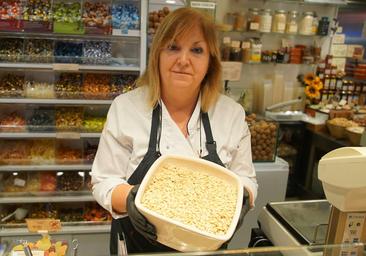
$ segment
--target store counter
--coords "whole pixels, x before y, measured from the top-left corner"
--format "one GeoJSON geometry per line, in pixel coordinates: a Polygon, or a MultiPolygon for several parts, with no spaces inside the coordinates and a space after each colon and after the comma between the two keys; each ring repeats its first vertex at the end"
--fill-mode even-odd
{"type": "Polygon", "coordinates": [[[238,230],[229,244],[229,249],[242,248],[247,247],[250,241],[251,230],[258,227],[257,220],[260,212],[265,205],[270,202],[285,201],[287,183],[289,172],[289,166],[287,162],[282,159],[277,157],[275,162],[259,163],[254,164],[257,176],[258,188],[258,194],[257,199],[255,203],[255,208],[252,210],[245,216],[243,224],[239,230],[238,230]]]}

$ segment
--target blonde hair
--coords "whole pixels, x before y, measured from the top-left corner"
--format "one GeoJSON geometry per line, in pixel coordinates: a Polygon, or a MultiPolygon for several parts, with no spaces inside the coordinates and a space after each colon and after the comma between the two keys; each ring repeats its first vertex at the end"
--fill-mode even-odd
{"type": "Polygon", "coordinates": [[[176,37],[189,34],[189,32],[193,27],[198,25],[202,31],[203,35],[208,46],[210,56],[208,69],[205,77],[201,83],[201,107],[202,111],[207,112],[210,106],[211,106],[216,102],[221,90],[221,74],[222,70],[220,60],[220,53],[215,25],[210,17],[196,10],[189,8],[179,8],[168,15],[164,19],[157,30],[150,49],[148,66],[143,75],[137,80],[136,84],[139,86],[148,86],[149,90],[149,104],[153,107],[157,104],[161,96],[161,81],[159,71],[159,56],[164,46],[170,42],[174,41],[176,37]]]}

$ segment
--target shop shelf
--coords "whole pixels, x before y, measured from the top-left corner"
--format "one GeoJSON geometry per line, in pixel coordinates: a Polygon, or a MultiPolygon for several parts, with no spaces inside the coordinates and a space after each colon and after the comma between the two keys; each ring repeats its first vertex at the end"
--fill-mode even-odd
{"type": "Polygon", "coordinates": [[[92,165],[90,164],[75,164],[73,165],[1,165],[0,167],[0,171],[6,171],[10,172],[19,171],[53,171],[51,170],[59,171],[63,171],[84,170],[91,170],[92,165]]]}
{"type": "Polygon", "coordinates": [[[51,33],[42,33],[22,32],[13,31],[9,32],[0,31],[0,37],[9,38],[22,38],[27,39],[25,38],[36,39],[49,39],[80,40],[95,40],[118,41],[124,41],[128,40],[129,41],[133,40],[134,41],[139,39],[141,35],[139,30],[134,33],[117,35],[101,35],[85,34],[81,35],[79,34],[51,33]]]}
{"type": "Polygon", "coordinates": [[[74,99],[43,99],[13,98],[0,98],[0,104],[2,103],[6,103],[10,104],[14,103],[15,104],[46,104],[65,105],[110,105],[112,102],[112,100],[94,100],[74,99]]]}
{"type": "MultiPolygon", "coordinates": [[[[81,234],[86,233],[84,234],[97,233],[110,233],[110,221],[98,222],[94,222],[92,221],[88,222],[84,221],[86,222],[73,223],[61,222],[62,228],[57,234],[81,234]]],[[[0,225],[0,237],[11,236],[17,237],[18,236],[27,236],[31,235],[25,225],[20,225],[24,227],[12,227],[12,225],[6,225],[0,225]]],[[[35,233],[34,235],[36,236],[39,234],[35,233]]]]}
{"type": "Polygon", "coordinates": [[[90,191],[89,195],[68,195],[46,196],[30,196],[8,197],[0,197],[0,204],[11,204],[30,203],[46,203],[67,202],[93,202],[95,201],[90,191]]]}
{"type": "Polygon", "coordinates": [[[47,132],[42,133],[40,132],[3,132],[1,133],[0,134],[0,138],[56,138],[65,139],[86,138],[99,138],[101,134],[96,132],[92,133],[87,133],[67,132],[60,132],[56,133],[52,132],[47,133],[47,132]]]}

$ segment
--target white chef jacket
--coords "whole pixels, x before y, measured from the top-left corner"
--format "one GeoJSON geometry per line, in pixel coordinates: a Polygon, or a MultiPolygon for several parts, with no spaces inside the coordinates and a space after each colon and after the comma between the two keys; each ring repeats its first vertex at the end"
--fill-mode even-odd
{"type": "MultiPolygon", "coordinates": [[[[94,197],[98,203],[111,213],[114,218],[123,217],[112,210],[111,196],[113,190],[117,185],[125,183],[132,174],[142,160],[148,149],[152,116],[152,108],[148,106],[148,87],[144,86],[119,96],[112,102],[101,137],[91,172],[94,197]]],[[[224,95],[220,95],[216,104],[208,111],[213,137],[216,142],[218,155],[226,167],[238,175],[246,189],[251,191],[255,199],[257,195],[257,187],[256,175],[252,160],[251,154],[250,133],[245,118],[245,113],[242,107],[232,99],[224,95]]],[[[204,129],[200,119],[200,110],[201,102],[200,97],[188,124],[188,136],[185,137],[168,112],[164,104],[162,102],[162,117],[160,147],[161,155],[174,154],[195,157],[199,157],[202,149],[201,156],[206,156],[208,152],[205,146],[206,139],[204,129]]]]}

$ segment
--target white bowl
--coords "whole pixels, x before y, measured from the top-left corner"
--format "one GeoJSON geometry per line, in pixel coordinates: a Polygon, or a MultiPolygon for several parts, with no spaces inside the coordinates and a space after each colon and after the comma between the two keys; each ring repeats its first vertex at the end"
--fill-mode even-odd
{"type": "Polygon", "coordinates": [[[156,227],[157,235],[157,241],[176,250],[185,252],[190,251],[202,251],[217,250],[220,246],[231,238],[234,232],[239,219],[240,214],[243,201],[243,186],[238,176],[229,170],[223,167],[208,161],[202,159],[171,155],[166,155],[160,157],[150,168],[142,182],[135,198],[135,203],[138,210],[156,227]],[[162,166],[169,164],[176,166],[187,168],[215,176],[227,182],[233,186],[237,187],[237,198],[235,212],[229,227],[224,235],[213,234],[185,224],[179,221],[164,216],[147,208],[141,203],[142,197],[153,176],[160,171],[162,166]]]}

